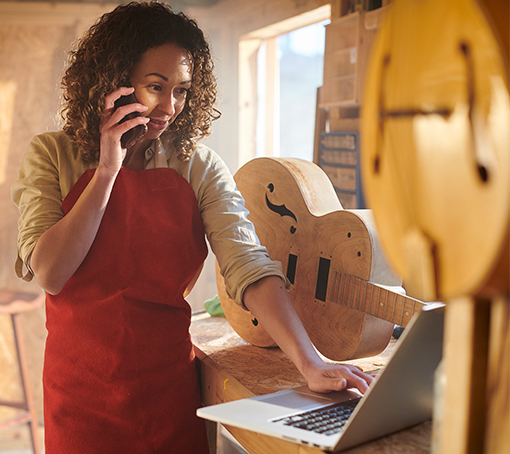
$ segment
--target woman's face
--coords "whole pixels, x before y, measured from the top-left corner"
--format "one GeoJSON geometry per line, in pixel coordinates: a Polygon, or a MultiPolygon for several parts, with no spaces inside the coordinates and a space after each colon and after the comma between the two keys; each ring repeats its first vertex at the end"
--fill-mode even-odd
{"type": "Polygon", "coordinates": [[[140,61],[134,66],[131,75],[130,81],[135,90],[135,96],[140,103],[149,108],[143,115],[150,118],[148,125],[148,131],[144,138],[152,140],[158,138],[177,117],[182,111],[185,105],[187,93],[191,86],[192,80],[193,64],[189,52],[172,43],[168,43],[157,47],[148,49],[141,57],[140,61]]]}

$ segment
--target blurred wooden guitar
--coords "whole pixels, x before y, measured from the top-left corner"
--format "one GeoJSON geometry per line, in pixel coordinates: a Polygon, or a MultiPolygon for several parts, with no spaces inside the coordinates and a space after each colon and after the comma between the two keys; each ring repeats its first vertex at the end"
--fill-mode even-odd
{"type": "MultiPolygon", "coordinates": [[[[257,158],[244,165],[235,175],[236,183],[244,198],[259,239],[273,259],[281,262],[291,286],[289,294],[314,345],[325,356],[333,360],[345,360],[376,355],[386,348],[393,331],[394,324],[406,326],[415,312],[420,310],[424,303],[386,287],[400,287],[401,281],[393,274],[378,245],[370,210],[343,210],[330,181],[321,168],[310,162],[297,159],[257,158]]],[[[265,347],[275,344],[251,313],[240,308],[227,296],[223,280],[217,268],[217,281],[220,300],[229,323],[242,338],[255,345],[265,347]]]]}

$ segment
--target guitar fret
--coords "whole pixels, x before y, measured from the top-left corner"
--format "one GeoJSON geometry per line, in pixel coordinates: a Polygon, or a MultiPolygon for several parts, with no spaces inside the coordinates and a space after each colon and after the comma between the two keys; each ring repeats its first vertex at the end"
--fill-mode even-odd
{"type": "Polygon", "coordinates": [[[343,277],[343,289],[341,297],[342,303],[343,305],[348,306],[348,302],[349,282],[349,276],[346,274],[344,274],[343,277]]]}
{"type": "Polygon", "coordinates": [[[331,301],[336,302],[335,296],[336,298],[336,291],[338,276],[338,271],[336,270],[334,270],[334,275],[333,284],[331,288],[329,299],[331,301]]]}
{"type": "Polygon", "coordinates": [[[347,275],[343,274],[341,276],[341,288],[339,297],[340,299],[340,304],[345,305],[345,294],[346,280],[346,276],[347,275]]]}
{"type": "Polygon", "coordinates": [[[369,295],[367,298],[367,308],[366,313],[369,314],[371,313],[372,302],[373,294],[373,286],[369,286],[371,287],[368,290],[369,295]]]}
{"type": "Polygon", "coordinates": [[[332,286],[328,286],[326,299],[329,301],[329,300],[333,300],[334,294],[334,287],[336,275],[336,270],[333,275],[333,284],[332,286]]]}
{"type": "Polygon", "coordinates": [[[344,300],[347,307],[349,306],[349,302],[350,286],[350,281],[351,277],[350,275],[346,275],[346,281],[345,296],[344,300]]]}
{"type": "Polygon", "coordinates": [[[385,291],[386,295],[385,299],[384,308],[384,314],[383,319],[386,320],[387,320],[387,311],[388,301],[389,293],[386,289],[385,291]]]}
{"type": "Polygon", "coordinates": [[[343,274],[341,273],[339,273],[338,284],[336,294],[336,301],[340,303],[341,305],[341,295],[343,283],[343,274]]]}
{"type": "Polygon", "coordinates": [[[404,301],[405,301],[402,319],[401,324],[402,322],[401,326],[407,325],[414,314],[415,312],[416,300],[406,297],[404,297],[404,301]],[[412,306],[411,310],[405,310],[405,305],[410,301],[412,301],[412,306]]]}
{"type": "Polygon", "coordinates": [[[344,304],[347,308],[348,306],[348,302],[350,287],[350,275],[345,274],[347,275],[343,276],[345,277],[345,282],[343,298],[344,304]]]}
{"type": "Polygon", "coordinates": [[[330,289],[328,289],[329,295],[328,301],[339,304],[344,306],[401,326],[406,326],[409,321],[417,309],[416,303],[423,304],[413,298],[409,298],[397,292],[390,291],[379,285],[371,283],[360,278],[332,268],[333,273],[330,277],[332,284],[330,289]],[[412,308],[408,309],[409,301],[412,301],[412,308]],[[388,308],[389,304],[392,304],[392,308],[388,308]],[[394,296],[390,300],[390,294],[394,296]]]}
{"type": "Polygon", "coordinates": [[[357,294],[356,303],[356,309],[359,310],[360,297],[360,293],[361,281],[360,279],[356,279],[357,286],[356,287],[356,296],[357,294]]]}
{"type": "Polygon", "coordinates": [[[348,302],[350,286],[350,277],[349,275],[345,275],[345,283],[343,297],[343,301],[345,306],[348,307],[348,302]]]}
{"type": "Polygon", "coordinates": [[[335,269],[335,288],[334,286],[335,297],[334,299],[335,303],[338,303],[338,293],[340,290],[340,283],[342,279],[342,275],[337,271],[335,269]]]}
{"type": "Polygon", "coordinates": [[[363,281],[360,280],[360,284],[361,286],[361,282],[363,282],[364,286],[363,287],[363,295],[362,302],[363,306],[362,311],[365,312],[366,306],[366,291],[367,285],[366,281],[363,281]]]}
{"type": "Polygon", "coordinates": [[[379,317],[379,313],[380,299],[381,287],[378,287],[378,292],[376,308],[376,312],[375,316],[378,317],[379,317]]]}
{"type": "Polygon", "coordinates": [[[336,291],[335,302],[341,304],[341,294],[342,286],[343,274],[341,273],[339,273],[339,275],[337,287],[336,291]]]}
{"type": "Polygon", "coordinates": [[[349,286],[350,304],[349,308],[353,308],[354,300],[353,302],[354,297],[354,293],[351,280],[353,279],[352,276],[349,276],[349,286]]]}
{"type": "Polygon", "coordinates": [[[356,278],[353,279],[352,292],[352,308],[354,309],[358,309],[358,287],[356,284],[358,283],[358,279],[356,278]]]}
{"type": "Polygon", "coordinates": [[[341,275],[339,272],[335,271],[337,274],[337,278],[335,281],[334,298],[334,302],[337,303],[339,302],[339,294],[341,282],[341,275]]]}
{"type": "Polygon", "coordinates": [[[351,295],[351,308],[355,309],[356,297],[356,278],[353,278],[352,292],[351,295]]]}
{"type": "Polygon", "coordinates": [[[356,303],[356,310],[360,311],[362,310],[361,307],[363,305],[363,301],[361,298],[361,292],[362,290],[361,285],[363,281],[360,279],[356,279],[357,286],[358,292],[358,299],[356,303]]]}
{"type": "MultiPolygon", "coordinates": [[[[370,313],[371,303],[371,299],[372,295],[370,292],[370,299],[367,295],[367,301],[365,305],[366,306],[367,306],[368,303],[368,309],[365,307],[366,310],[365,311],[366,313],[370,313]]],[[[373,292],[373,285],[372,287],[371,285],[369,290],[373,292]]]]}
{"type": "Polygon", "coordinates": [[[381,317],[379,314],[381,309],[385,309],[385,305],[383,301],[384,297],[385,289],[380,287],[379,288],[378,309],[378,316],[383,319],[384,319],[385,310],[382,315],[381,317]]]}
{"type": "Polygon", "coordinates": [[[349,302],[350,286],[350,282],[351,276],[349,275],[345,275],[346,279],[345,292],[344,296],[345,306],[349,307],[349,302]]]}
{"type": "Polygon", "coordinates": [[[370,301],[370,305],[368,313],[372,315],[372,304],[373,300],[374,286],[371,286],[371,292],[370,301]]]}
{"type": "Polygon", "coordinates": [[[395,293],[394,296],[393,308],[392,313],[391,322],[394,323],[395,311],[397,299],[397,293],[395,293]]]}
{"type": "Polygon", "coordinates": [[[367,299],[367,292],[368,284],[369,283],[365,282],[365,308],[364,312],[367,312],[366,309],[368,297],[367,299]]]}

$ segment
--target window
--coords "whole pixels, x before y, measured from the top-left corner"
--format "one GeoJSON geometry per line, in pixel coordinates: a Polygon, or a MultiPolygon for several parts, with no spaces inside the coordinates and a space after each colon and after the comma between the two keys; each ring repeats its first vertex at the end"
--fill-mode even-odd
{"type": "Polygon", "coordinates": [[[288,33],[277,38],[277,56],[280,60],[279,95],[279,104],[278,133],[279,137],[273,153],[275,156],[288,157],[296,157],[313,161],[313,155],[316,109],[317,89],[323,84],[323,69],[325,34],[325,25],[330,21],[324,21],[288,33]]]}
{"type": "Polygon", "coordinates": [[[313,161],[317,90],[323,83],[323,64],[325,33],[324,26],[329,22],[330,6],[328,5],[308,13],[251,33],[240,42],[239,53],[240,114],[239,119],[239,161],[240,165],[257,156],[270,156],[297,157],[313,161]]]}

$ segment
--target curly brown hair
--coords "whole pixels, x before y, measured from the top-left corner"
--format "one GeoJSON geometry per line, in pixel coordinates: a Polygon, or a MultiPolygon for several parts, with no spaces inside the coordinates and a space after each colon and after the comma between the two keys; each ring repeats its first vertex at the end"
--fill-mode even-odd
{"type": "Polygon", "coordinates": [[[177,150],[179,159],[186,160],[190,158],[198,141],[210,134],[211,123],[221,115],[215,107],[217,86],[213,71],[214,66],[207,41],[195,21],[180,13],[175,13],[167,4],[151,1],[147,2],[133,2],[119,6],[112,11],[101,16],[98,20],[78,42],[76,49],[70,52],[68,67],[62,80],[63,98],[61,113],[64,123],[64,130],[78,147],[85,161],[95,162],[99,161],[100,145],[99,126],[103,110],[105,96],[121,86],[129,86],[130,72],[145,51],[170,42],[190,52],[193,59],[193,84],[188,93],[184,109],[171,126],[161,137],[167,141],[177,150]]]}

